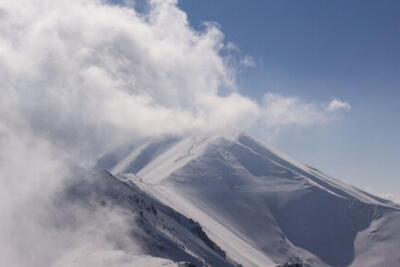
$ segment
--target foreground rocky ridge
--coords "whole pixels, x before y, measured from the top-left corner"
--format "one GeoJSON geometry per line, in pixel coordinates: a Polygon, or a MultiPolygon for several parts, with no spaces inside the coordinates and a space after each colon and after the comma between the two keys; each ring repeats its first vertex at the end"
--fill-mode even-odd
{"type": "Polygon", "coordinates": [[[209,238],[203,229],[198,223],[151,197],[141,190],[132,182],[113,175],[107,171],[103,171],[86,177],[69,186],[68,190],[65,193],[64,200],[71,205],[71,203],[86,207],[95,210],[112,208],[113,209],[117,208],[124,212],[124,216],[132,220],[132,228],[130,231],[130,238],[137,244],[139,244],[143,253],[150,256],[169,259],[174,262],[179,266],[234,266],[238,265],[228,258],[223,250],[209,238]]]}

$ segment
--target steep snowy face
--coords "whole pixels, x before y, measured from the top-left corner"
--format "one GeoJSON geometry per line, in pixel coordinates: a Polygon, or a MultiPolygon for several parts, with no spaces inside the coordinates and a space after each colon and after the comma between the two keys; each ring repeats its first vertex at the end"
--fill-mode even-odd
{"type": "MultiPolygon", "coordinates": [[[[89,217],[95,217],[98,224],[102,224],[100,228],[95,225],[92,231],[107,232],[105,240],[110,249],[103,253],[123,253],[130,256],[123,260],[125,265],[116,264],[112,266],[201,266],[206,265],[232,267],[236,265],[216,243],[212,241],[197,222],[164,205],[138,188],[134,183],[121,177],[114,176],[106,171],[94,174],[88,174],[70,184],[57,198],[59,213],[65,214],[62,218],[70,221],[65,225],[72,227],[77,224],[72,212],[77,207],[88,212],[89,217]],[[123,218],[125,224],[118,224],[112,222],[123,218]]],[[[92,251],[87,249],[86,253],[92,256],[88,257],[84,253],[66,257],[57,266],[95,266],[97,262],[105,264],[113,256],[94,251],[99,255],[94,255],[92,251]]],[[[83,235],[91,233],[86,230],[82,231],[83,235]]]]}
{"type": "Polygon", "coordinates": [[[389,233],[397,233],[400,228],[400,222],[394,223],[386,218],[392,217],[399,218],[399,207],[388,201],[376,197],[333,179],[314,169],[297,162],[263,144],[246,134],[240,134],[232,138],[216,137],[193,137],[182,139],[170,139],[144,145],[129,154],[114,165],[112,171],[122,173],[145,191],[190,217],[200,222],[210,234],[211,238],[218,244],[236,261],[248,266],[264,266],[268,263],[277,262],[299,262],[317,266],[363,266],[368,266],[368,251],[373,252],[375,264],[370,266],[400,261],[399,255],[382,251],[384,247],[399,247],[400,238],[393,238],[389,233]]]}

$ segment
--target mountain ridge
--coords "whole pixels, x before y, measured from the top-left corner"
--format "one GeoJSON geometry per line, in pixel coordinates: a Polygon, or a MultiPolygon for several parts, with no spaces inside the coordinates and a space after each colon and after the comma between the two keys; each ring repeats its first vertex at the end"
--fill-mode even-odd
{"type": "Polygon", "coordinates": [[[115,175],[131,181],[148,194],[185,215],[199,222],[211,237],[233,260],[246,266],[267,266],[274,263],[284,262],[301,263],[313,266],[372,266],[362,259],[367,259],[368,251],[380,251],[382,255],[378,255],[374,261],[385,264],[400,261],[399,257],[388,255],[378,248],[384,244],[394,247],[400,243],[400,237],[394,239],[387,236],[381,240],[375,236],[385,232],[385,227],[389,224],[393,232],[400,230],[398,223],[390,223],[389,217],[397,218],[400,209],[396,204],[374,196],[330,177],[315,169],[311,168],[292,159],[244,133],[239,133],[232,137],[203,137],[173,138],[146,144],[131,152],[119,167],[111,169],[115,175]]]}

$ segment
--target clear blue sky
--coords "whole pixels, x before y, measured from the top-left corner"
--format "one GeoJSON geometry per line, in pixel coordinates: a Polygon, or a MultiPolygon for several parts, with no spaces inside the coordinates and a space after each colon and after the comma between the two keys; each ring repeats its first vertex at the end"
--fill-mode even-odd
{"type": "MultiPolygon", "coordinates": [[[[256,1],[232,0],[181,0],[179,4],[182,9],[187,12],[189,21],[194,28],[201,28],[204,21],[214,21],[220,25],[227,41],[235,43],[243,53],[250,55],[256,63],[255,67],[247,69],[239,78],[240,89],[243,94],[256,98],[260,97],[266,92],[273,92],[289,96],[296,96],[311,102],[321,102],[337,97],[350,103],[353,107],[341,120],[333,123],[283,132],[271,143],[278,149],[301,161],[318,168],[331,175],[363,188],[370,187],[381,193],[391,193],[400,196],[400,21],[400,1],[335,0],[305,1],[268,0],[256,1]]],[[[262,137],[269,133],[257,133],[262,137]]]]}

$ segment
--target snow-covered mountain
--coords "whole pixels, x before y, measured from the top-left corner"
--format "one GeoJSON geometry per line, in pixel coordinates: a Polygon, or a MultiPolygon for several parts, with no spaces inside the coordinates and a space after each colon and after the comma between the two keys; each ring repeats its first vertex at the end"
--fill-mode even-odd
{"type": "MultiPolygon", "coordinates": [[[[227,257],[225,252],[214,242],[209,238],[207,234],[198,223],[161,203],[138,188],[134,183],[119,176],[113,176],[107,170],[81,179],[69,186],[64,195],[62,203],[69,203],[64,205],[75,205],[92,210],[122,209],[125,217],[132,219],[132,228],[127,231],[131,233],[130,238],[134,239],[135,244],[138,244],[143,252],[147,257],[136,257],[144,262],[138,266],[185,266],[191,264],[202,267],[205,263],[217,266],[235,266],[233,262],[227,257]]],[[[67,207],[61,206],[62,212],[68,211],[67,207]]]]}
{"type": "MultiPolygon", "coordinates": [[[[246,134],[241,133],[231,137],[206,137],[168,138],[147,143],[133,149],[103,156],[96,167],[110,170],[97,175],[101,179],[93,179],[101,190],[96,190],[98,199],[104,198],[128,209],[138,218],[138,223],[143,230],[139,236],[149,255],[168,259],[174,262],[185,262],[200,266],[271,266],[286,263],[314,266],[400,266],[400,207],[389,201],[377,197],[334,179],[315,169],[295,161],[246,134]]],[[[82,188],[94,188],[78,186],[72,192],[79,193],[82,188]]]]}

